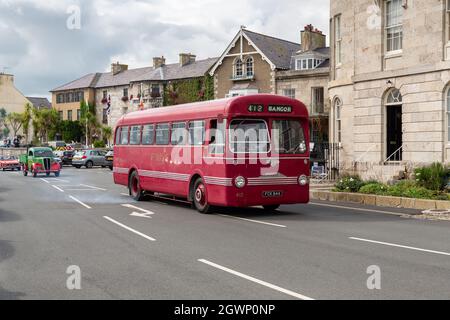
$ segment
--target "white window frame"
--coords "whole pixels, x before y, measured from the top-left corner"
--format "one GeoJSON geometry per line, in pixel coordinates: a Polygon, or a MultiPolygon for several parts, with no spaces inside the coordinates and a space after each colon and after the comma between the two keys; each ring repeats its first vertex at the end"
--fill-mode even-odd
{"type": "Polygon", "coordinates": [[[283,89],[283,96],[293,99],[297,98],[296,97],[296,90],[293,88],[287,88],[283,89]]]}
{"type": "Polygon", "coordinates": [[[325,95],[325,91],[324,87],[312,87],[311,90],[311,97],[312,113],[315,114],[323,114],[325,111],[325,100],[324,102],[325,95]],[[320,91],[322,95],[320,103],[321,104],[318,103],[320,91]],[[320,106],[320,110],[318,110],[318,109],[319,104],[320,106]]]}
{"type": "Polygon", "coordinates": [[[342,62],[342,15],[340,14],[335,16],[334,20],[334,24],[335,48],[335,63],[336,67],[337,67],[341,66],[342,62]]]}
{"type": "Polygon", "coordinates": [[[255,73],[255,68],[254,60],[252,56],[250,56],[245,59],[245,75],[248,77],[253,77],[255,73]],[[249,75],[249,66],[251,66],[251,72],[249,75]]]}
{"type": "Polygon", "coordinates": [[[337,143],[341,144],[342,142],[342,105],[343,107],[342,100],[338,97],[334,99],[333,107],[334,109],[334,124],[335,128],[334,133],[335,131],[334,141],[337,143]]]}
{"type": "MultiPolygon", "coordinates": [[[[403,11],[402,0],[386,0],[385,3],[384,15],[385,23],[385,50],[386,54],[390,55],[401,54],[403,50],[403,11]],[[399,11],[399,21],[398,24],[388,25],[389,20],[388,17],[388,13],[389,3],[394,3],[394,2],[398,3],[399,7],[397,8],[399,11]],[[401,36],[398,38],[393,38],[389,39],[388,36],[390,34],[390,30],[394,30],[398,28],[400,30],[401,36]],[[399,48],[392,49],[394,46],[395,39],[399,39],[399,48]],[[389,50],[389,43],[391,40],[391,50],[389,50]]],[[[396,33],[391,33],[394,34],[396,33]]]]}
{"type": "Polygon", "coordinates": [[[235,78],[242,78],[244,75],[244,63],[240,57],[239,57],[235,59],[233,66],[234,70],[233,69],[233,74],[235,78]],[[240,74],[238,74],[238,64],[240,61],[240,74]]]}

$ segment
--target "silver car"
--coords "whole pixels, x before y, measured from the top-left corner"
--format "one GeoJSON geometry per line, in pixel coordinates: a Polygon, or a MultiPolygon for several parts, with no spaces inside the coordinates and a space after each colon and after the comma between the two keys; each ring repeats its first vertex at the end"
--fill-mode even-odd
{"type": "Polygon", "coordinates": [[[87,168],[91,168],[95,166],[100,166],[105,167],[108,165],[105,160],[105,158],[106,152],[102,150],[84,150],[86,151],[82,151],[76,152],[72,160],[72,166],[76,168],[80,168],[84,166],[87,168]]]}

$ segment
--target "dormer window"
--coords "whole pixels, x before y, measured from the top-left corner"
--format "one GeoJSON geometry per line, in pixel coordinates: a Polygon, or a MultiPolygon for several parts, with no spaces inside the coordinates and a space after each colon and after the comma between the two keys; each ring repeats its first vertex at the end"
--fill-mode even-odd
{"type": "Polygon", "coordinates": [[[309,70],[317,68],[320,64],[322,64],[324,60],[323,59],[307,58],[296,59],[296,70],[309,70]]]}

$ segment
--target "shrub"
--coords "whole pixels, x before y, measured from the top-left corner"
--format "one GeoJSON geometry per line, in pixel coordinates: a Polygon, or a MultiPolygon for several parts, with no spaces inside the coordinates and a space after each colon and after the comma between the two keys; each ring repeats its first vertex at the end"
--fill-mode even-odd
{"type": "Polygon", "coordinates": [[[450,171],[450,169],[445,167],[440,163],[435,163],[430,166],[419,168],[415,170],[415,174],[416,180],[418,185],[425,188],[436,191],[440,191],[444,190],[448,182],[448,178],[450,171]]]}
{"type": "Polygon", "coordinates": [[[428,199],[432,199],[436,196],[435,192],[434,192],[423,187],[413,187],[406,190],[405,191],[402,196],[408,198],[428,199]]]}
{"type": "Polygon", "coordinates": [[[417,187],[416,183],[414,181],[404,180],[406,181],[401,181],[394,185],[389,187],[387,191],[387,194],[391,196],[395,196],[400,197],[404,196],[405,192],[411,188],[413,188],[417,187]]]}
{"type": "Polygon", "coordinates": [[[337,191],[346,192],[358,192],[362,186],[366,183],[363,182],[359,176],[345,176],[347,177],[342,177],[336,185],[335,187],[337,191]]]}
{"type": "Polygon", "coordinates": [[[382,195],[386,194],[388,190],[388,186],[385,185],[381,183],[375,182],[371,182],[365,185],[360,188],[359,192],[365,194],[369,194],[382,195]]]}
{"type": "Polygon", "coordinates": [[[94,144],[94,148],[105,148],[106,146],[105,142],[103,141],[95,141],[94,144]]]}

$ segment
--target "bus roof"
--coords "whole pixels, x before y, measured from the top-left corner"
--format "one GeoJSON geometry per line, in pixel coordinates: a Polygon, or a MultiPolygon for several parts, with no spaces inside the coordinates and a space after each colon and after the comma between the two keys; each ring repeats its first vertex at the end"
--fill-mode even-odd
{"type": "Polygon", "coordinates": [[[117,126],[130,125],[158,122],[172,122],[190,120],[204,119],[221,117],[226,118],[231,115],[236,116],[285,117],[289,115],[289,117],[308,118],[308,111],[305,105],[300,101],[281,96],[266,94],[253,95],[193,103],[174,106],[157,108],[133,112],[124,116],[118,121],[117,126]],[[267,111],[268,106],[288,106],[292,107],[290,113],[284,112],[277,113],[267,111]],[[264,112],[249,112],[249,105],[262,105],[266,108],[264,112]]]}

